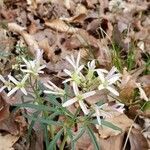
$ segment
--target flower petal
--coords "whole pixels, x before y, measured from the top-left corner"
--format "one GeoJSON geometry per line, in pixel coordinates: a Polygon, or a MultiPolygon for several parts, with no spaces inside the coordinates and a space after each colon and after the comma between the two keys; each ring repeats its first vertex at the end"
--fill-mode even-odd
{"type": "Polygon", "coordinates": [[[99,125],[101,125],[101,121],[100,116],[96,116],[97,120],[99,125]]]}
{"type": "Polygon", "coordinates": [[[95,91],[92,91],[82,94],[84,98],[85,99],[89,97],[94,95],[96,92],[95,91]]]}
{"type": "Polygon", "coordinates": [[[108,84],[110,85],[114,83],[118,80],[119,80],[120,76],[120,74],[116,74],[114,75],[109,79],[108,80],[108,84]]]}
{"type": "Polygon", "coordinates": [[[73,90],[75,95],[78,96],[79,94],[79,90],[77,85],[74,81],[72,84],[73,84],[73,90]]]}
{"type": "Polygon", "coordinates": [[[76,73],[77,71],[77,75],[84,67],[84,65],[82,65],[78,68],[77,67],[76,73]]]}
{"type": "Polygon", "coordinates": [[[3,86],[0,88],[0,92],[2,92],[6,87],[7,86],[3,86]]]}
{"type": "Polygon", "coordinates": [[[110,79],[112,75],[117,71],[118,71],[116,67],[114,65],[107,75],[106,79],[107,78],[108,79],[109,77],[110,79]]]}
{"type": "Polygon", "coordinates": [[[22,80],[21,83],[24,84],[28,78],[29,76],[29,74],[26,74],[22,80]]]}
{"type": "Polygon", "coordinates": [[[13,83],[17,85],[18,84],[20,83],[13,77],[14,76],[8,75],[9,80],[13,82],[13,83]]]}
{"type": "Polygon", "coordinates": [[[47,94],[59,95],[63,95],[63,93],[59,92],[49,91],[47,90],[42,91],[47,94]]]}
{"type": "Polygon", "coordinates": [[[71,79],[73,78],[69,78],[65,80],[61,83],[66,83],[73,80],[71,79]]]}
{"type": "Polygon", "coordinates": [[[76,65],[77,69],[79,67],[80,57],[81,57],[80,50],[77,57],[76,65]]]}
{"type": "Polygon", "coordinates": [[[3,83],[7,82],[2,75],[0,75],[0,79],[3,83]]]}
{"type": "Polygon", "coordinates": [[[79,100],[79,104],[81,108],[85,115],[86,115],[90,112],[89,111],[86,106],[82,100],[79,100]]]}
{"type": "Polygon", "coordinates": [[[69,100],[68,100],[61,105],[64,107],[66,107],[71,105],[77,101],[77,100],[76,96],[75,98],[73,98],[69,100]]]}
{"type": "Polygon", "coordinates": [[[26,92],[25,88],[21,88],[20,90],[26,95],[27,95],[27,90],[26,92]]]}
{"type": "Polygon", "coordinates": [[[100,90],[104,89],[103,83],[102,85],[101,83],[98,87],[98,90],[100,90]]]}
{"type": "Polygon", "coordinates": [[[99,77],[102,83],[106,80],[105,79],[104,75],[101,71],[97,71],[99,77]]]}
{"type": "Polygon", "coordinates": [[[72,76],[72,74],[69,70],[65,69],[63,70],[67,75],[72,76]]]}
{"type": "Polygon", "coordinates": [[[119,96],[119,95],[118,91],[117,91],[113,88],[109,86],[105,88],[107,89],[112,93],[117,96],[119,96]]]}
{"type": "Polygon", "coordinates": [[[44,86],[51,90],[54,90],[54,88],[48,84],[46,83],[44,83],[44,86]]]}
{"type": "Polygon", "coordinates": [[[15,93],[19,88],[17,87],[13,88],[7,95],[8,97],[15,93]]]}
{"type": "Polygon", "coordinates": [[[49,81],[47,82],[53,87],[55,88],[53,89],[60,90],[60,88],[56,86],[53,82],[49,81]]]}
{"type": "Polygon", "coordinates": [[[75,69],[76,67],[74,63],[73,60],[72,60],[67,56],[66,55],[66,59],[75,69]]]}

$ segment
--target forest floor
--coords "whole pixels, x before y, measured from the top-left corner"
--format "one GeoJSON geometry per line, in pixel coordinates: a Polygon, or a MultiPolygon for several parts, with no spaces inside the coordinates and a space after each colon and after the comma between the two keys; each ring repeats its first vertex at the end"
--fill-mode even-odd
{"type": "MultiPolygon", "coordinates": [[[[72,139],[76,139],[75,150],[92,150],[96,149],[107,150],[145,150],[150,149],[150,4],[149,0],[12,0],[0,0],[0,77],[1,83],[0,92],[0,150],[39,150],[72,149],[72,139]],[[118,100],[123,106],[123,111],[118,113],[107,112],[111,117],[106,118],[107,122],[100,127],[96,125],[82,125],[81,120],[88,119],[81,108],[76,116],[81,121],[77,121],[71,126],[66,116],[59,113],[60,110],[73,112],[79,105],[72,105],[73,108],[66,110],[54,104],[47,102],[45,94],[41,92],[43,87],[41,84],[45,83],[49,80],[56,84],[59,88],[63,88],[62,81],[69,77],[63,71],[71,68],[65,58],[72,55],[76,58],[80,53],[81,64],[89,67],[86,63],[93,60],[94,68],[101,68],[109,71],[114,65],[122,76],[114,85],[119,92],[119,96],[110,96],[106,94],[108,91],[103,90],[99,92],[91,99],[90,106],[86,104],[86,108],[90,109],[97,104],[98,99],[104,99],[108,106],[114,105],[118,100]],[[27,91],[31,91],[32,86],[38,86],[31,81],[31,87],[23,88],[17,87],[17,83],[10,77],[10,73],[18,81],[23,77],[22,70],[29,66],[28,61],[37,60],[32,63],[40,63],[44,66],[38,73],[38,78],[34,80],[39,82],[38,88],[33,87],[34,94],[38,97],[33,96],[33,93],[23,96],[27,91]],[[9,80],[10,85],[16,85],[17,88],[10,91],[9,86],[5,83],[9,80]],[[54,113],[46,111],[47,107],[54,108],[54,113]],[[61,121],[65,122],[62,126],[54,127],[61,121]],[[87,132],[81,131],[79,130],[85,127],[87,132]],[[47,120],[45,114],[50,118],[53,120],[47,120]],[[44,101],[34,101],[37,98],[44,101]],[[30,105],[26,105],[30,101],[30,105]]],[[[68,88],[72,92],[71,84],[67,81],[68,88]]],[[[101,112],[103,119],[106,117],[101,112]]],[[[83,69],[83,75],[87,71],[83,69]]],[[[79,90],[82,91],[79,83],[79,90]]],[[[57,98],[56,102],[61,103],[57,98]]],[[[93,77],[97,78],[95,73],[93,77]]],[[[22,87],[23,82],[20,82],[22,87]]],[[[76,61],[71,58],[73,62],[76,61]]]]}

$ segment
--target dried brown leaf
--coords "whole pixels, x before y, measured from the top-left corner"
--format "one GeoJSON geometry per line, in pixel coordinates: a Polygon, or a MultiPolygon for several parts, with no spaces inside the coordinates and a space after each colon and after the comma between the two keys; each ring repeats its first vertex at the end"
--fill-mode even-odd
{"type": "Polygon", "coordinates": [[[61,32],[63,32],[71,34],[76,33],[78,30],[78,28],[75,28],[66,24],[65,22],[60,19],[56,19],[51,21],[47,21],[46,20],[45,25],[51,28],[56,31],[61,32]]]}
{"type": "Polygon", "coordinates": [[[10,134],[8,134],[4,135],[4,136],[0,134],[0,150],[15,150],[13,147],[13,146],[17,141],[19,138],[19,136],[14,136],[10,134]]]}
{"type": "MultiPolygon", "coordinates": [[[[130,126],[132,125],[133,121],[130,119],[124,114],[120,114],[119,116],[109,117],[111,118],[106,118],[106,121],[110,122],[116,126],[122,129],[122,133],[123,132],[127,131],[130,126]]],[[[104,128],[99,127],[98,133],[99,132],[101,138],[107,138],[111,136],[115,136],[121,133],[119,130],[114,130],[108,127],[104,126],[102,127],[104,128]]]]}
{"type": "Polygon", "coordinates": [[[32,55],[35,56],[36,56],[37,52],[38,48],[39,50],[39,45],[38,44],[35,40],[33,36],[32,36],[26,32],[24,27],[22,27],[15,23],[8,23],[8,27],[10,31],[19,33],[24,39],[27,44],[29,47],[29,49],[32,55]]]}
{"type": "Polygon", "coordinates": [[[132,150],[147,150],[148,148],[148,144],[146,140],[142,134],[141,134],[140,130],[138,130],[134,128],[133,128],[130,134],[129,138],[131,149],[132,150]]]}
{"type": "Polygon", "coordinates": [[[7,119],[10,113],[9,110],[9,106],[5,101],[1,95],[0,96],[0,121],[2,121],[6,119],[6,117],[7,119]]]}

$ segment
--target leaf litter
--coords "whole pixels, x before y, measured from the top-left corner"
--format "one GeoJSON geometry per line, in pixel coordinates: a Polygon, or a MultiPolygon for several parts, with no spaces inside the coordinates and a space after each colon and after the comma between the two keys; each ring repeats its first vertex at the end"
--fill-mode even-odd
{"type": "MultiPolygon", "coordinates": [[[[21,0],[10,1],[10,0],[0,2],[0,51],[1,55],[0,58],[1,74],[5,76],[13,69],[12,65],[20,59],[20,55],[28,55],[34,58],[37,54],[39,49],[43,49],[42,61],[46,64],[45,73],[39,77],[41,81],[54,80],[55,84],[61,87],[60,82],[67,77],[63,72],[65,68],[69,69],[69,65],[64,58],[72,53],[75,57],[80,50],[83,63],[95,59],[97,60],[97,67],[101,67],[105,69],[109,69],[114,65],[119,69],[122,74],[122,78],[118,85],[120,96],[118,97],[107,96],[107,91],[103,90],[95,95],[86,99],[87,103],[94,104],[99,101],[107,102],[109,105],[117,99],[126,105],[124,113],[110,111],[111,116],[105,120],[120,128],[122,131],[117,130],[104,126],[100,127],[96,125],[91,125],[95,136],[102,150],[109,149],[120,150],[126,147],[132,149],[148,149],[150,141],[150,104],[148,100],[150,97],[150,47],[149,39],[150,25],[149,0],[132,1],[114,0],[107,1],[99,0],[64,0],[34,0],[36,1],[29,0],[25,1],[21,0]],[[25,46],[27,50],[23,49],[17,53],[16,49],[17,43],[25,46]],[[145,101],[147,96],[147,101],[141,109],[145,101]],[[143,92],[140,91],[142,87],[143,92]]],[[[26,108],[14,113],[14,104],[19,103],[26,102],[33,99],[29,99],[22,100],[22,97],[18,91],[13,97],[9,98],[6,95],[7,91],[3,91],[0,96],[0,131],[2,131],[0,135],[0,150],[14,149],[13,146],[18,150],[25,146],[24,142],[28,141],[26,137],[27,131],[30,121],[26,120],[23,115],[25,112],[28,114],[34,113],[34,109],[30,109],[26,108]]],[[[43,134],[42,128],[38,122],[33,128],[34,133],[31,139],[27,149],[44,149],[43,134]]],[[[91,139],[85,131],[76,144],[76,149],[94,149],[91,139]]],[[[75,112],[79,105],[73,105],[68,108],[70,112],[75,112]]],[[[77,123],[77,131],[83,126],[77,123]]],[[[59,115],[59,120],[67,120],[59,115]]],[[[61,138],[57,143],[62,143],[61,138]]],[[[69,146],[71,141],[67,140],[69,146]]],[[[78,133],[74,131],[74,136],[78,133]]]]}

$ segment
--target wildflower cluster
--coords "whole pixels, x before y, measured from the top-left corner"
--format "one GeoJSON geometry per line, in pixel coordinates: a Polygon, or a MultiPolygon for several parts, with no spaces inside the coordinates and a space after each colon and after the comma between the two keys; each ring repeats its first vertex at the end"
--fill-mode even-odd
{"type": "Polygon", "coordinates": [[[47,66],[43,65],[40,65],[40,61],[42,57],[42,53],[43,53],[39,48],[37,51],[37,55],[35,60],[29,60],[31,61],[26,60],[23,56],[22,59],[25,64],[20,65],[20,69],[22,73],[22,79],[18,80],[10,74],[9,74],[7,78],[9,80],[7,81],[1,74],[0,77],[1,82],[2,80],[3,85],[0,89],[0,93],[1,92],[5,89],[7,89],[9,91],[7,95],[8,97],[15,93],[16,91],[21,90],[24,95],[27,95],[28,94],[26,90],[27,84],[30,78],[32,78],[34,75],[34,80],[37,76],[38,77],[39,74],[44,73],[42,70],[43,69],[47,66]]]}
{"type": "MultiPolygon", "coordinates": [[[[88,104],[86,100],[89,97],[93,96],[99,91],[104,89],[108,91],[110,93],[116,96],[120,96],[118,92],[115,88],[115,83],[119,80],[121,76],[116,67],[114,67],[108,72],[107,70],[103,69],[96,69],[96,62],[97,61],[93,60],[92,61],[87,63],[87,65],[80,65],[80,54],[79,52],[76,60],[72,54],[70,57],[68,56],[65,58],[72,67],[72,70],[64,69],[64,72],[70,77],[63,81],[63,83],[68,83],[72,86],[74,97],[70,99],[65,100],[67,101],[62,100],[62,106],[64,107],[68,107],[76,103],[78,104],[84,114],[84,115],[88,115],[90,112],[94,112],[92,116],[96,116],[98,123],[101,124],[101,121],[100,116],[105,116],[106,112],[102,109],[107,105],[108,107],[108,103],[105,104],[100,106],[96,104],[92,105],[88,104]]],[[[48,84],[43,84],[49,89],[44,91],[44,93],[49,94],[53,94],[58,95],[63,98],[64,95],[66,94],[64,90],[59,88],[50,81],[49,80],[48,84]]],[[[124,105],[118,102],[116,105],[111,108],[123,113],[124,107],[124,105]]]]}

